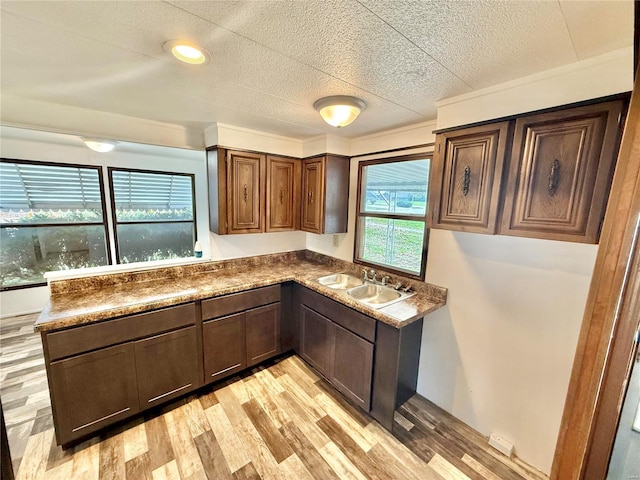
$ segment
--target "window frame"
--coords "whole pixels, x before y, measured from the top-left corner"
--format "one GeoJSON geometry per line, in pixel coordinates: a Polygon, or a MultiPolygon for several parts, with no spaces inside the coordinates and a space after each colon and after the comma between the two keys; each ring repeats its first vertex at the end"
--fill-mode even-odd
{"type": "MultiPolygon", "coordinates": [[[[105,242],[107,263],[103,266],[113,265],[113,260],[110,241],[108,219],[108,213],[106,207],[105,189],[104,187],[103,170],[101,166],[46,161],[15,159],[0,157],[0,163],[6,163],[25,164],[43,166],[63,167],[89,169],[96,170],[98,174],[98,179],[100,191],[100,200],[102,211],[102,222],[52,223],[48,223],[28,224],[24,223],[6,224],[0,224],[0,229],[11,228],[59,227],[88,226],[95,226],[102,225],[105,233],[105,242]]],[[[43,280],[42,282],[18,285],[8,286],[0,285],[0,292],[43,286],[47,286],[47,281],[43,280]]]]}
{"type": "Polygon", "coordinates": [[[197,220],[195,186],[195,174],[191,173],[129,168],[108,166],[107,170],[109,182],[109,191],[114,240],[115,256],[116,264],[121,265],[128,265],[121,262],[118,239],[118,225],[162,224],[171,223],[191,223],[194,241],[194,245],[198,241],[197,220]],[[186,176],[191,178],[191,186],[192,204],[193,220],[188,220],[149,221],[132,221],[122,222],[117,220],[116,209],[116,203],[114,191],[113,171],[117,171],[164,175],[186,176]]]}
{"type": "Polygon", "coordinates": [[[393,213],[375,213],[363,211],[362,206],[362,177],[364,168],[373,165],[404,162],[408,161],[417,160],[428,159],[431,167],[433,158],[433,152],[425,152],[399,156],[360,161],[358,165],[357,192],[355,218],[355,235],[353,259],[353,263],[376,269],[380,269],[401,276],[417,280],[424,281],[425,277],[426,263],[428,250],[429,232],[427,220],[428,213],[429,179],[427,179],[427,191],[425,199],[425,213],[423,217],[418,217],[414,215],[405,215],[393,213]],[[358,257],[363,239],[364,232],[363,223],[366,218],[379,218],[393,220],[424,221],[424,229],[423,242],[421,254],[421,263],[419,275],[405,270],[398,269],[386,264],[381,264],[365,260],[358,257]]]}

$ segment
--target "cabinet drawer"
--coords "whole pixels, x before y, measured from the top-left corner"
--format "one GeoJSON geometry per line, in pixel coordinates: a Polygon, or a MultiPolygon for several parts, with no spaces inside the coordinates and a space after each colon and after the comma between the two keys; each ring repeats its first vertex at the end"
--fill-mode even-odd
{"type": "Polygon", "coordinates": [[[305,288],[300,288],[300,300],[302,305],[306,305],[326,317],[330,319],[335,323],[371,342],[375,342],[376,320],[317,293],[305,288]]]}
{"type": "Polygon", "coordinates": [[[183,305],[176,306],[98,323],[45,334],[50,361],[69,356],[153,335],[184,326],[194,325],[196,318],[195,303],[190,303],[183,305]]]}
{"type": "Polygon", "coordinates": [[[202,301],[202,319],[206,320],[228,315],[249,309],[280,301],[280,285],[274,285],[243,292],[205,300],[202,301]]]}

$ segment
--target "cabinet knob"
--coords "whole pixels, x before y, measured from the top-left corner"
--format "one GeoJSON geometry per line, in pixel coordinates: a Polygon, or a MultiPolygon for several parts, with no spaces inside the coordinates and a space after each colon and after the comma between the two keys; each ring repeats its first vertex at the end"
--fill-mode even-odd
{"type": "Polygon", "coordinates": [[[556,158],[552,163],[549,175],[548,192],[550,196],[554,196],[556,192],[559,181],[560,171],[560,163],[556,158]]]}
{"type": "Polygon", "coordinates": [[[467,196],[469,190],[471,171],[471,169],[469,165],[467,165],[464,170],[463,179],[463,187],[462,192],[464,196],[467,196]]]}

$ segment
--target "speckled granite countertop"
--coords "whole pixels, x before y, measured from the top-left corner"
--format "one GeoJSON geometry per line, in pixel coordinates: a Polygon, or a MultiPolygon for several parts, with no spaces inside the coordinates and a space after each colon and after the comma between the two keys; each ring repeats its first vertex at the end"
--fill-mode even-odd
{"type": "Polygon", "coordinates": [[[390,325],[400,328],[445,305],[447,292],[445,288],[407,279],[390,274],[394,278],[411,284],[417,294],[403,301],[395,303],[381,309],[373,309],[348,297],[344,291],[331,289],[316,282],[317,278],[334,273],[349,271],[359,276],[362,267],[309,251],[293,252],[167,268],[138,272],[113,274],[50,282],[50,299],[34,326],[35,331],[47,331],[66,328],[179,304],[228,294],[289,281],[293,281],[390,325]]]}

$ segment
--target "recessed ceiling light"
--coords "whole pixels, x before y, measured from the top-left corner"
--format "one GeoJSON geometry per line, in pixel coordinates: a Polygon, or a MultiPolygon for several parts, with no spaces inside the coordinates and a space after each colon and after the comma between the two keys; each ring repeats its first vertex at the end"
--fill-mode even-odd
{"type": "Polygon", "coordinates": [[[185,63],[197,65],[208,63],[211,57],[209,53],[203,48],[189,41],[181,40],[171,40],[164,43],[163,47],[164,51],[173,55],[178,60],[185,63]]]}
{"type": "Polygon", "coordinates": [[[97,139],[89,138],[81,138],[87,147],[94,151],[101,153],[105,153],[109,152],[113,150],[117,144],[117,142],[113,141],[97,139]]]}

